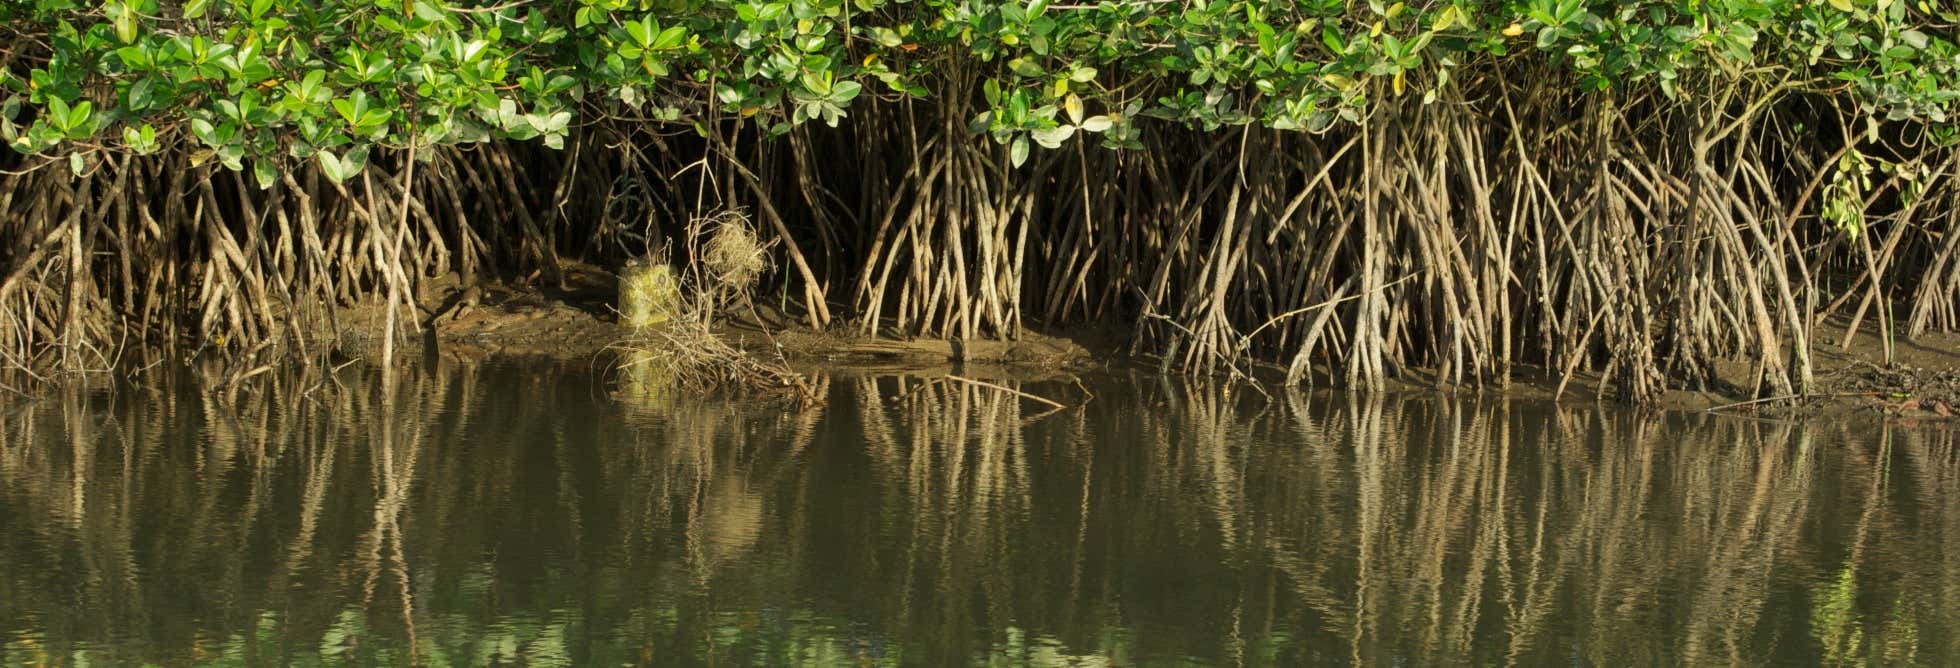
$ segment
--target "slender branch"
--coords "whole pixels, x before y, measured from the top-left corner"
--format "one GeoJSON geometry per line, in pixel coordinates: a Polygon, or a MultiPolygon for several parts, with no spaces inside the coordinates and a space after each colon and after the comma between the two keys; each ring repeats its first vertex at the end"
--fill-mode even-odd
{"type": "Polygon", "coordinates": [[[951,374],[947,374],[944,378],[983,387],[1003,391],[1024,398],[1048,405],[1058,409],[1066,407],[1062,404],[1049,399],[1004,386],[951,374]]]}

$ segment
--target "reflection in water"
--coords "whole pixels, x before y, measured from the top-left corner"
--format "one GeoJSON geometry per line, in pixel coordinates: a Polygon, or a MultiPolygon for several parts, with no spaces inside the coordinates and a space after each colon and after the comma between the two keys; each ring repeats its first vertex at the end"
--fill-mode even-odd
{"type": "MultiPolygon", "coordinates": [[[[0,665],[97,663],[583,665],[1122,665],[1830,663],[1907,664],[1960,655],[1960,555],[1944,539],[1960,529],[1960,439],[1943,430],[1840,421],[1794,424],[1475,401],[1301,393],[1270,399],[1220,386],[1138,377],[1104,378],[1086,407],[1055,412],[994,388],[913,378],[836,376],[818,384],[820,410],[645,391],[608,400],[584,369],[459,365],[403,377],[392,394],[351,379],[344,390],[306,393],[270,382],[263,392],[222,400],[191,389],[56,394],[0,412],[0,665]]],[[[1075,396],[1075,387],[1026,385],[1041,395],[1075,396]]]]}

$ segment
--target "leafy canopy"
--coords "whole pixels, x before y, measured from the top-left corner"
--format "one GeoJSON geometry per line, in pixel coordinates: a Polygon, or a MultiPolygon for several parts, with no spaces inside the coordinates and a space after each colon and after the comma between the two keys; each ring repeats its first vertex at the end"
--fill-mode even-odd
{"type": "Polygon", "coordinates": [[[1960,14],[1946,3],[1905,0],[1437,0],[1416,3],[1336,0],[1002,0],[16,0],[0,6],[0,136],[17,152],[67,158],[78,172],[94,153],[175,151],[253,174],[267,186],[290,161],[314,161],[325,175],[339,181],[358,175],[372,149],[534,139],[558,147],[575,125],[604,120],[701,125],[732,116],[777,135],[810,121],[834,125],[865,97],[954,97],[974,94],[969,128],[1006,146],[1017,166],[1035,145],[1050,148],[1092,137],[1114,148],[1141,148],[1134,121],[1147,115],[1208,129],[1247,124],[1312,132],[1361,121],[1382,104],[1432,104],[1459,81],[1522,71],[1552,72],[1582,90],[1652,93],[1685,100],[1716,85],[1744,83],[1844,97],[1871,120],[1919,122],[1950,143],[1960,57],[1951,36],[1960,14]],[[978,91],[961,88],[954,71],[979,74],[978,91]]]}

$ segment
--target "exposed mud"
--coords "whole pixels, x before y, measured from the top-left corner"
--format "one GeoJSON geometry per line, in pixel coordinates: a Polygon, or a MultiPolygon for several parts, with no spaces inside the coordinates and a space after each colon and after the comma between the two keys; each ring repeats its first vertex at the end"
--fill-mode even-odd
{"type": "Polygon", "coordinates": [[[1901,337],[1894,339],[1889,360],[1883,341],[1868,328],[1848,340],[1840,327],[1834,335],[1820,337],[1816,354],[1820,391],[1830,403],[1914,421],[1951,420],[1960,412],[1960,334],[1932,333],[1909,339],[1901,337]]]}
{"type": "MultiPolygon", "coordinates": [[[[433,346],[446,356],[471,357],[530,357],[560,359],[598,359],[620,336],[613,307],[617,280],[609,273],[590,266],[568,266],[560,281],[535,276],[519,281],[486,281],[470,286],[454,275],[432,281],[423,288],[423,299],[412,314],[396,310],[397,323],[413,317],[413,324],[403,327],[411,338],[395,342],[399,350],[414,350],[433,346]]],[[[384,306],[368,305],[346,310],[331,337],[344,355],[373,358],[379,354],[379,337],[388,316],[384,306]]]]}
{"type": "MultiPolygon", "coordinates": [[[[428,284],[415,314],[414,339],[396,341],[398,351],[432,342],[444,357],[522,357],[608,361],[611,347],[623,338],[615,309],[617,279],[610,273],[588,266],[570,266],[560,281],[542,280],[483,282],[472,288],[453,275],[428,284]]],[[[716,330],[739,348],[763,357],[780,358],[796,368],[815,369],[837,365],[861,368],[923,369],[937,367],[997,367],[1026,374],[1077,368],[1111,362],[1117,345],[1109,336],[1059,336],[1030,332],[1014,341],[899,340],[856,336],[835,332],[815,332],[800,326],[795,318],[765,305],[743,308],[746,313],[717,322],[716,330]]],[[[345,311],[330,337],[345,356],[377,357],[386,314],[383,307],[370,305],[345,311]]],[[[398,323],[408,315],[397,312],[398,323]]]]}

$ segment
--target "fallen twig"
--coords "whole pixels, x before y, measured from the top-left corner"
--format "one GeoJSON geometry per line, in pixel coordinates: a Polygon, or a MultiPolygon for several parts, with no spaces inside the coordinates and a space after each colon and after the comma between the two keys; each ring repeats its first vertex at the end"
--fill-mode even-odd
{"type": "Polygon", "coordinates": [[[1857,392],[1845,392],[1821,394],[1792,394],[1768,397],[1719,405],[1705,409],[1704,412],[1711,413],[1728,409],[1774,402],[1799,399],[1824,399],[1860,396],[1874,396],[1876,392],[1864,391],[1857,392]]]}
{"type": "Polygon", "coordinates": [[[945,379],[953,380],[1002,391],[1058,408],[1067,408],[1063,404],[1049,399],[996,384],[967,378],[951,374],[946,374],[945,379]]]}

